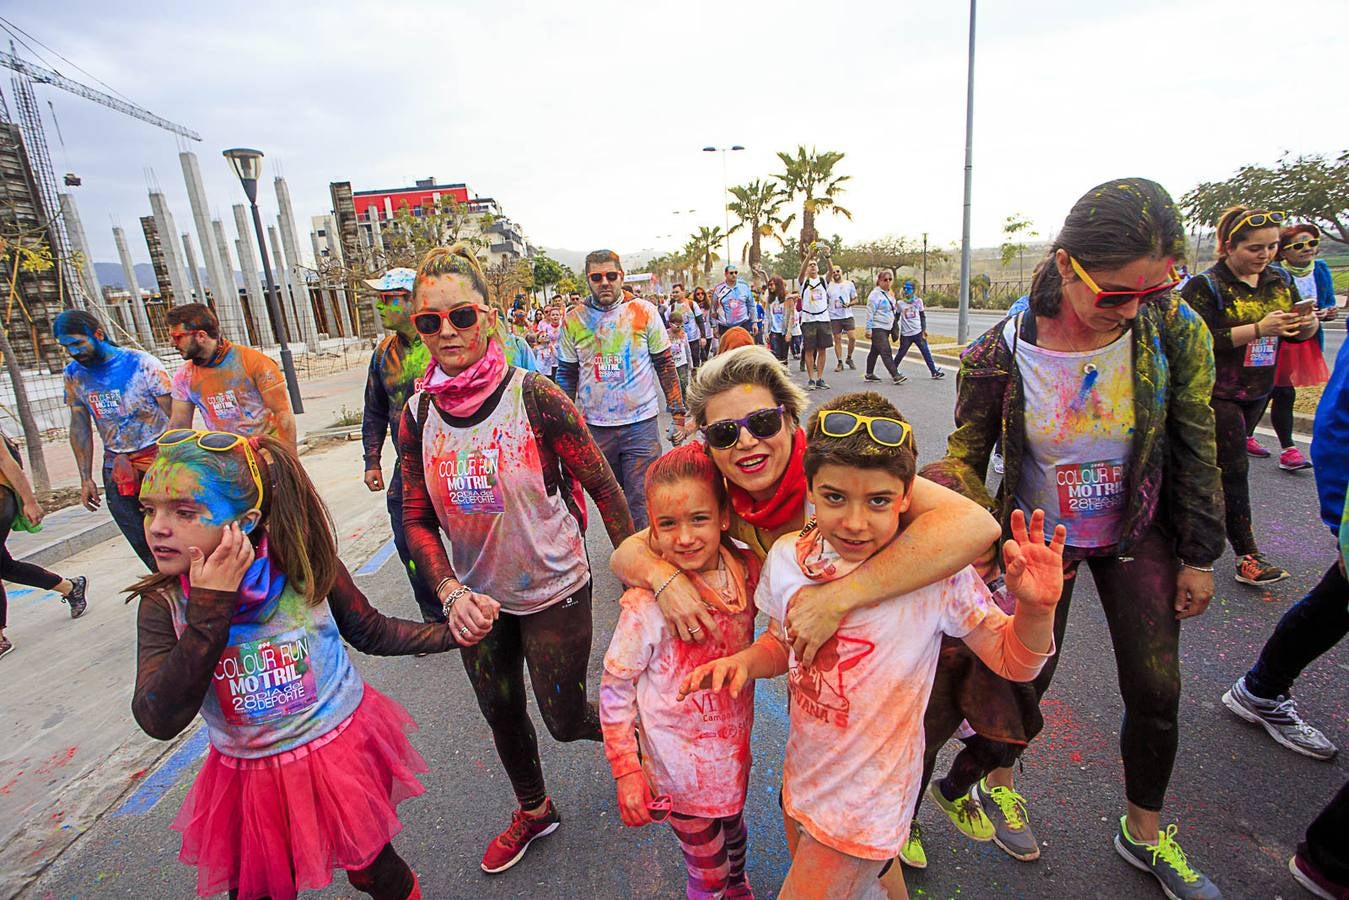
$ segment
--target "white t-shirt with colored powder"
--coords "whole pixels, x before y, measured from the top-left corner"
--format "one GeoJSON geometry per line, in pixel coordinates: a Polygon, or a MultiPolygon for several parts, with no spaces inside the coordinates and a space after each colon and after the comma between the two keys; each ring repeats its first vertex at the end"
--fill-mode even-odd
{"type": "Polygon", "coordinates": [[[843,320],[853,316],[851,305],[857,302],[857,293],[855,285],[849,279],[838,283],[830,282],[827,287],[827,291],[829,302],[829,315],[831,320],[843,320]]]}
{"type": "MultiPolygon", "coordinates": [[[[995,610],[989,591],[971,566],[948,579],[846,615],[834,636],[821,647],[811,667],[801,666],[794,653],[789,653],[788,681],[790,726],[783,769],[784,810],[820,842],[858,859],[888,860],[897,855],[908,834],[910,818],[921,783],[924,749],[923,719],[938,664],[942,633],[964,638],[995,610]]],[[[785,618],[790,599],[802,588],[813,583],[801,570],[796,558],[795,532],[778,539],[767,557],[755,595],[756,607],[780,624],[785,618]]],[[[837,557],[825,543],[826,555],[837,557]]]]}
{"type": "Polygon", "coordinates": [[[558,355],[560,362],[577,363],[579,368],[576,404],[590,425],[615,426],[637,423],[657,416],[662,406],[663,394],[650,357],[669,348],[671,344],[668,333],[656,307],[644,300],[634,299],[599,310],[586,303],[573,307],[564,320],[558,355]]]}
{"type": "MultiPolygon", "coordinates": [[[[1082,548],[1110,547],[1119,541],[1126,505],[1127,474],[1130,466],[1135,419],[1132,372],[1132,338],[1127,332],[1105,348],[1083,352],[1050,351],[1023,340],[1015,341],[1017,364],[1022,378],[1025,402],[1025,451],[1014,500],[1028,515],[1036,508],[1045,509],[1048,529],[1057,521],[1067,527],[1067,545],[1082,548]]],[[[1017,319],[1011,319],[1006,336],[1010,346],[1017,319]]]]}
{"type": "Polygon", "coordinates": [[[813,279],[805,279],[799,282],[799,288],[801,296],[801,314],[799,318],[804,322],[830,322],[829,301],[827,284],[822,277],[813,279]]]}

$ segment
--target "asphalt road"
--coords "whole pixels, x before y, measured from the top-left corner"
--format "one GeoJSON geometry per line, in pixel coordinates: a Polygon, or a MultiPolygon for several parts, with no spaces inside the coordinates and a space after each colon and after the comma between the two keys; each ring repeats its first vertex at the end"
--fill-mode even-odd
{"type": "MultiPolygon", "coordinates": [[[[1271,461],[1257,461],[1252,472],[1255,512],[1263,547],[1271,558],[1293,571],[1293,578],[1266,591],[1235,584],[1230,555],[1218,563],[1219,598],[1205,615],[1184,626],[1180,750],[1164,820],[1180,824],[1179,838],[1193,863],[1207,871],[1230,897],[1299,897],[1285,865],[1308,822],[1349,776],[1349,759],[1315,762],[1283,749],[1221,707],[1219,696],[1247,667],[1283,612],[1315,582],[1334,558],[1335,546],[1318,520],[1311,475],[1281,473],[1271,461]]],[[[660,826],[628,830],[618,819],[607,764],[598,745],[556,745],[537,721],[551,793],[565,818],[561,830],[536,844],[521,864],[500,876],[485,876],[477,865],[486,842],[509,822],[512,796],[458,660],[449,656],[387,659],[358,656],[357,663],[368,681],[406,705],[422,726],[414,741],[431,765],[426,794],[399,807],[406,828],[395,844],[419,873],[426,898],[561,895],[602,898],[683,896],[683,865],[673,836],[660,826]]],[[[1090,577],[1084,575],[1073,603],[1062,664],[1044,705],[1046,729],[1026,754],[1018,779],[1044,850],[1037,863],[1017,863],[992,845],[967,842],[929,802],[921,810],[930,867],[906,876],[914,897],[1160,897],[1151,880],[1119,860],[1110,843],[1123,809],[1122,773],[1117,750],[1121,708],[1106,626],[1090,577]]],[[[104,817],[45,873],[23,897],[190,897],[194,872],[176,861],[178,838],[168,829],[196,766],[187,763],[162,794],[143,788],[130,804],[104,817]]],[[[757,695],[753,772],[748,803],[750,879],[760,897],[773,896],[788,864],[776,798],[787,721],[781,681],[764,684],[757,695]]],[[[1341,645],[1310,667],[1296,687],[1302,710],[1340,745],[1349,743],[1348,647],[1341,645]]],[[[936,456],[950,427],[954,379],[930,382],[919,366],[908,364],[909,384],[885,390],[914,422],[923,459],[936,456]]],[[[617,586],[603,563],[609,550],[600,528],[591,527],[589,548],[596,565],[592,689],[616,616],[617,586]]],[[[357,580],[384,611],[411,617],[414,607],[396,564],[357,580]]],[[[860,371],[829,376],[835,393],[861,387],[860,371]]],[[[341,877],[322,897],[352,896],[341,877]]]]}
{"type": "MultiPolygon", "coordinates": [[[[1332,367],[1337,354],[1346,337],[1345,318],[1343,310],[1337,319],[1327,324],[1324,330],[1324,352],[1327,365],[1332,367]]],[[[955,337],[957,333],[958,319],[958,311],[945,309],[929,309],[927,313],[928,327],[931,332],[955,337]]],[[[972,340],[1004,317],[1003,312],[993,311],[970,310],[969,336],[972,340]]]]}

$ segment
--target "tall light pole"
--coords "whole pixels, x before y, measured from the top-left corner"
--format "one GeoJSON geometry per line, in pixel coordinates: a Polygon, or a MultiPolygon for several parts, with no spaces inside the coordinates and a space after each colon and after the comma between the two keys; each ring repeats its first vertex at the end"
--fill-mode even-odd
{"type": "Polygon", "coordinates": [[[263,152],[246,148],[233,148],[222,152],[239,178],[249,201],[265,279],[269,316],[272,328],[280,346],[280,357],[294,414],[304,413],[293,357],[285,339],[284,322],[280,309],[277,289],[274,281],[267,250],[267,243],[256,200],[258,179],[260,175],[263,152]]]}
{"type": "Polygon", "coordinates": [[[928,233],[923,232],[922,279],[922,294],[925,299],[927,295],[927,260],[928,238],[928,233]]]}
{"type": "Polygon", "coordinates": [[[721,152],[723,162],[723,189],[724,227],[726,243],[726,264],[732,264],[729,228],[729,211],[727,169],[726,154],[731,151],[741,151],[745,149],[742,145],[734,145],[728,148],[720,148],[713,146],[707,146],[703,148],[703,152],[721,152]]]}
{"type": "Polygon", "coordinates": [[[958,325],[958,342],[963,346],[968,336],[970,281],[970,259],[972,148],[974,84],[975,26],[976,0],[970,0],[965,156],[964,177],[964,194],[958,325]]]}

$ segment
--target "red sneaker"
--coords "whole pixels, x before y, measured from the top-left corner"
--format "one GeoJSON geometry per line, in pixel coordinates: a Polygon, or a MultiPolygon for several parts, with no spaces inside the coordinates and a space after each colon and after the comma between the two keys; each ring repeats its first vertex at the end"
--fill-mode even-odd
{"type": "Polygon", "coordinates": [[[1278,465],[1281,470],[1288,471],[1298,471],[1312,468],[1312,465],[1296,447],[1282,449],[1278,465]]]}
{"type": "Polygon", "coordinates": [[[534,839],[550,834],[560,826],[561,818],[552,801],[548,799],[543,812],[531,815],[520,809],[513,813],[510,826],[489,843],[481,864],[482,870],[492,875],[509,869],[521,859],[534,839]]]}
{"type": "Polygon", "coordinates": [[[1246,440],[1246,449],[1248,454],[1253,457],[1260,458],[1267,458],[1271,456],[1271,452],[1260,444],[1254,437],[1249,436],[1246,440]]]}

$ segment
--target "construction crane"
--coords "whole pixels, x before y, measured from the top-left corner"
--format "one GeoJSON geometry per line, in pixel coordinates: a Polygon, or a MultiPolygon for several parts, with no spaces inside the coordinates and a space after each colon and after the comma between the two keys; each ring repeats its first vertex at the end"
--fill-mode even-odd
{"type": "MultiPolygon", "coordinates": [[[[87,293],[71,259],[69,238],[61,211],[59,193],[37,101],[32,88],[33,82],[50,85],[194,141],[202,141],[197,132],[156,115],[131,103],[67,78],[58,72],[26,61],[18,57],[11,39],[9,53],[0,50],[0,65],[14,71],[11,81],[19,123],[40,195],[41,204],[49,223],[53,254],[60,262],[64,282],[71,287],[78,298],[87,293]]],[[[0,99],[0,114],[8,122],[8,109],[0,99]]],[[[97,308],[102,306],[101,297],[88,298],[97,308]]]]}

